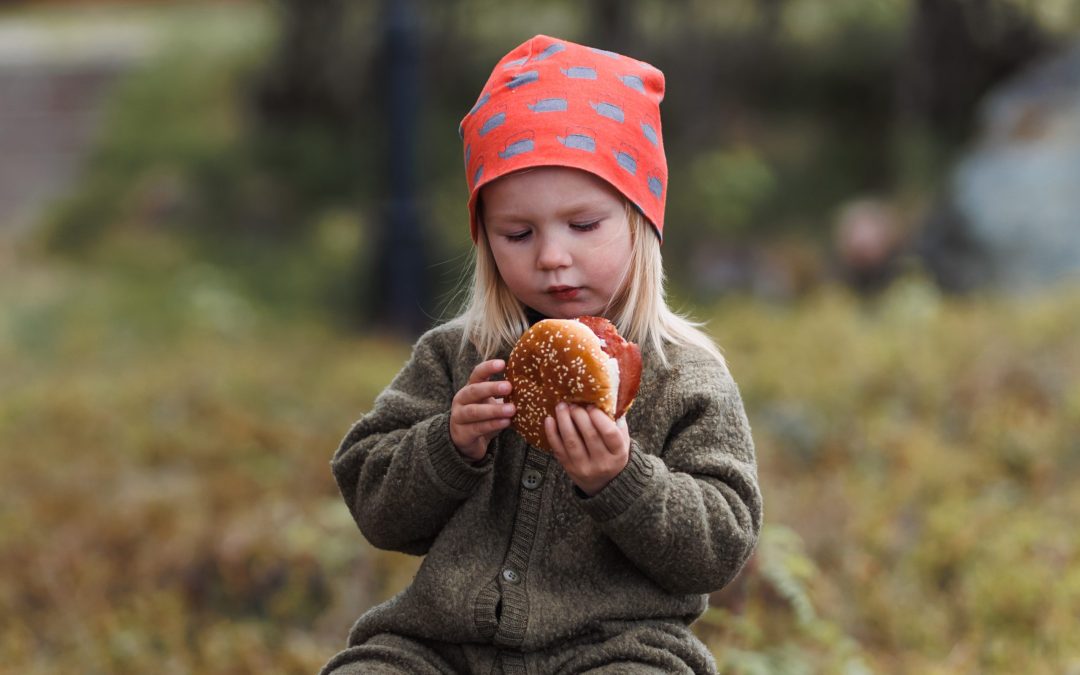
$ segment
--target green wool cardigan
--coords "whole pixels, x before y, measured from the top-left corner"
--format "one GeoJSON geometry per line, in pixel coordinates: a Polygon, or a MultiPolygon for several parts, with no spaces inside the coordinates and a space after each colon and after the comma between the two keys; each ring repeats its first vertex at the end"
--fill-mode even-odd
{"type": "Polygon", "coordinates": [[[492,440],[486,458],[472,465],[458,453],[449,436],[450,403],[481,359],[471,345],[461,349],[463,325],[460,318],[433,329],[419,339],[407,364],[375,401],[374,408],[351,427],[332,460],[332,470],[345,500],[364,537],[375,547],[426,556],[412,584],[394,598],[367,611],[353,626],[348,643],[355,646],[378,634],[388,633],[447,642],[483,644],[524,653],[551,649],[565,641],[629,621],[670,621],[687,626],[706,609],[708,595],[733,579],[754,549],[763,516],[751,432],[736,384],[725,366],[697,347],[668,345],[666,367],[654,353],[644,352],[640,393],[626,416],[632,441],[628,466],[593,498],[576,489],[554,457],[529,446],[510,428],[492,440]]]}

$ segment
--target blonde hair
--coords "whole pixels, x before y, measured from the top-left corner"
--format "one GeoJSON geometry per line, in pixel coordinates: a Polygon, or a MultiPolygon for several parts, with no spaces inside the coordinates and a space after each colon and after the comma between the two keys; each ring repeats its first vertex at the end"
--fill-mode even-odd
{"type": "MultiPolygon", "coordinates": [[[[667,304],[660,242],[651,224],[637,208],[626,201],[626,215],[631,235],[631,255],[618,290],[604,312],[625,338],[639,344],[645,353],[655,351],[664,365],[668,363],[665,345],[669,344],[697,346],[723,364],[724,357],[712,339],[700,329],[701,324],[671,310],[667,304]]],[[[512,294],[500,275],[486,236],[486,229],[481,221],[477,230],[472,279],[468,294],[468,302],[463,312],[464,328],[462,347],[470,342],[485,360],[510,348],[529,326],[524,305],[512,294]]]]}

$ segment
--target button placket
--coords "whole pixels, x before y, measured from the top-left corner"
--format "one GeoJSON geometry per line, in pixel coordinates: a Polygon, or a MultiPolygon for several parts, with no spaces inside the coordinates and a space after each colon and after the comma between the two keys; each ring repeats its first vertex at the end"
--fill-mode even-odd
{"type": "Polygon", "coordinates": [[[519,478],[521,485],[517,510],[511,535],[509,548],[497,577],[501,588],[502,611],[493,641],[496,645],[514,648],[519,647],[524,639],[530,616],[526,577],[540,520],[541,504],[544,490],[538,488],[544,483],[546,470],[552,460],[551,456],[537,449],[529,447],[519,478]]]}

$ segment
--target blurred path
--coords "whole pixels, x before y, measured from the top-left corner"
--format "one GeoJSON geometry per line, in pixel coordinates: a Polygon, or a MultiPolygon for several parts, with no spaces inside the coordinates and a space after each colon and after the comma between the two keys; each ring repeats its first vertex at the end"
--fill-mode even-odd
{"type": "Polygon", "coordinates": [[[76,173],[93,140],[101,115],[106,94],[119,77],[145,58],[155,42],[152,27],[133,21],[118,21],[106,15],[72,18],[0,16],[0,236],[9,236],[29,226],[50,198],[57,197],[76,173]]]}

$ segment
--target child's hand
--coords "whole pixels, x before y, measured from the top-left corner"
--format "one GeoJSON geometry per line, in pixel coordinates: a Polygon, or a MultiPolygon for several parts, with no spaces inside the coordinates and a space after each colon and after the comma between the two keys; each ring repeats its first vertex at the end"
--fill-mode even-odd
{"type": "Polygon", "coordinates": [[[556,408],[556,415],[545,420],[545,431],[554,455],[575,484],[589,496],[595,495],[623,470],[629,459],[630,440],[625,417],[620,418],[617,423],[595,406],[584,407],[560,403],[556,408]]]}
{"type": "Polygon", "coordinates": [[[457,450],[470,461],[478,461],[485,456],[490,440],[509,425],[514,412],[514,404],[504,403],[502,397],[511,392],[511,383],[504,381],[488,381],[491,376],[505,369],[505,362],[501,360],[489,360],[478,364],[471,373],[468,383],[456,394],[452,402],[450,420],[450,436],[457,450]]]}

